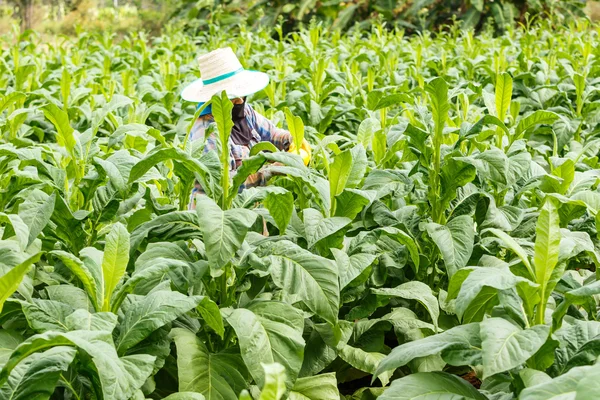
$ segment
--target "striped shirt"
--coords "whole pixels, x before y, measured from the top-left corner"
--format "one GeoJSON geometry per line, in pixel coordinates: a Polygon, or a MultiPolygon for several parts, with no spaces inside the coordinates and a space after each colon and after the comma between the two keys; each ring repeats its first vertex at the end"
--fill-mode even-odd
{"type": "MultiPolygon", "coordinates": [[[[247,145],[237,145],[229,138],[230,160],[230,177],[234,176],[237,169],[241,166],[242,162],[250,156],[250,151],[253,146],[260,142],[266,141],[270,142],[280,150],[287,152],[293,139],[290,133],[286,130],[278,128],[268,119],[257,112],[248,104],[245,105],[244,112],[248,125],[252,132],[253,138],[247,145]]],[[[218,134],[215,129],[208,129],[215,123],[212,115],[208,114],[197,119],[190,133],[190,140],[205,140],[204,152],[213,151],[217,149],[218,134]],[[204,136],[207,131],[211,131],[207,138],[204,136]]],[[[240,191],[246,188],[265,185],[271,176],[267,168],[263,168],[256,173],[249,176],[241,186],[240,191]]],[[[198,194],[203,192],[201,185],[197,181],[192,191],[191,200],[198,194]]],[[[192,200],[189,208],[193,208],[192,200]]]]}

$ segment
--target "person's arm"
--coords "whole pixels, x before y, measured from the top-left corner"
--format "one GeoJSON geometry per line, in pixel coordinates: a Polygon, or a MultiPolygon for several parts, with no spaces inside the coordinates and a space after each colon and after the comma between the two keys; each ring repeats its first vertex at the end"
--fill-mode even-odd
{"type": "Polygon", "coordinates": [[[270,142],[278,148],[279,150],[287,152],[293,140],[291,134],[286,130],[277,127],[268,119],[257,112],[249,105],[248,105],[250,121],[254,129],[259,133],[261,140],[270,142]]]}

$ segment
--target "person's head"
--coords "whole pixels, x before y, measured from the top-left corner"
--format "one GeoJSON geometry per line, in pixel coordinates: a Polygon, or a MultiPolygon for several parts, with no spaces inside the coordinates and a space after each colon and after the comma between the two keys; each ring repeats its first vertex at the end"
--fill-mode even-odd
{"type": "Polygon", "coordinates": [[[211,99],[213,95],[218,94],[224,91],[227,93],[234,104],[240,104],[244,102],[245,97],[263,89],[269,84],[269,76],[263,72],[248,70],[244,69],[237,57],[230,47],[215,50],[198,58],[200,73],[202,78],[193,82],[183,90],[181,95],[184,100],[199,103],[205,103],[211,99]]]}

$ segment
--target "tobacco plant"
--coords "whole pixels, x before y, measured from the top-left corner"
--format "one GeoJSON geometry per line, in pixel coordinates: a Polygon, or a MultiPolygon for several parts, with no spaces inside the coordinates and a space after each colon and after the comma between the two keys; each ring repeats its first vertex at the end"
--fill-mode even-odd
{"type": "Polygon", "coordinates": [[[600,324],[598,320],[598,227],[600,205],[598,155],[598,31],[583,20],[557,30],[549,20],[496,37],[452,28],[443,33],[412,36],[376,24],[370,32],[339,34],[314,24],[275,41],[267,31],[203,34],[193,39],[175,31],[150,40],[140,33],[119,40],[109,34],[85,34],[58,42],[44,42],[32,32],[2,40],[0,124],[0,399],[207,399],[211,400],[348,399],[593,399],[598,389],[600,324]],[[189,141],[190,127],[201,110],[178,99],[179,90],[196,75],[197,43],[205,50],[227,44],[233,46],[245,66],[270,72],[271,85],[251,98],[254,108],[291,132],[296,143],[311,142],[313,157],[308,167],[297,153],[282,153],[267,144],[258,144],[234,175],[228,175],[231,102],[223,92],[211,98],[218,152],[204,152],[203,140],[189,141]],[[238,191],[245,178],[263,167],[273,172],[268,186],[238,191]],[[189,198],[194,182],[201,182],[206,195],[189,198]]]}

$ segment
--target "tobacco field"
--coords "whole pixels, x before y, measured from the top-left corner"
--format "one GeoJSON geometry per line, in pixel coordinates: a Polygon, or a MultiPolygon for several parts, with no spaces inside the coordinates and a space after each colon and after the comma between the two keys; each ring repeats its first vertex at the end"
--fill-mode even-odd
{"type": "MultiPolygon", "coordinates": [[[[137,32],[120,39],[109,34],[88,34],[46,41],[31,32],[1,40],[0,84],[0,400],[283,400],[511,400],[593,400],[600,392],[599,252],[600,248],[600,30],[583,20],[557,27],[548,19],[497,34],[454,29],[410,36],[376,23],[370,31],[339,33],[313,23],[294,33],[273,38],[265,28],[236,34],[214,28],[195,38],[173,30],[151,39],[137,32]],[[223,46],[232,46],[245,67],[270,73],[271,84],[248,100],[255,109],[292,133],[295,142],[307,138],[314,156],[307,167],[296,153],[271,152],[268,145],[257,145],[233,178],[228,176],[228,149],[204,153],[202,141],[187,140],[197,105],[180,101],[180,90],[199,75],[195,56],[223,46]],[[274,176],[268,186],[237,191],[246,176],[271,163],[274,176]],[[187,209],[195,179],[203,184],[207,196],[198,196],[196,210],[187,209]]],[[[231,127],[231,101],[218,94],[211,100],[220,142],[226,144],[231,127]]]]}

